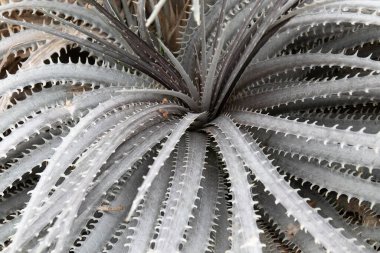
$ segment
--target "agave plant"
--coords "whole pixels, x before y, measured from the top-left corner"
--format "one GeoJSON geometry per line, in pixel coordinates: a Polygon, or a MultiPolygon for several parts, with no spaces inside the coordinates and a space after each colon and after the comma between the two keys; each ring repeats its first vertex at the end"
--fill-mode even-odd
{"type": "Polygon", "coordinates": [[[0,96],[0,186],[2,194],[0,205],[0,244],[3,252],[224,252],[376,252],[380,239],[379,221],[380,159],[379,113],[380,85],[379,16],[380,2],[375,0],[209,0],[177,3],[187,14],[177,21],[167,15],[169,1],[63,0],[8,0],[0,4],[1,35],[0,46],[1,65],[0,96]],[[166,17],[182,25],[179,37],[180,49],[175,53],[167,46],[163,23],[166,17]]]}

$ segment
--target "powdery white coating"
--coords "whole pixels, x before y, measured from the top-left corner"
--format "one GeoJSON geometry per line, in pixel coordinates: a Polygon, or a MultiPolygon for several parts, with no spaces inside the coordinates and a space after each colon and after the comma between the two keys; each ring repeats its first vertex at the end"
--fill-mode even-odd
{"type": "Polygon", "coordinates": [[[380,178],[379,137],[380,123],[379,46],[380,6],[378,0],[270,0],[260,1],[244,0],[150,1],[106,0],[9,0],[0,4],[0,19],[4,26],[0,33],[0,240],[0,251],[8,253],[125,252],[237,252],[254,253],[295,252],[370,253],[380,246],[379,230],[380,178]],[[180,50],[174,51],[166,42],[175,36],[180,50]]]}

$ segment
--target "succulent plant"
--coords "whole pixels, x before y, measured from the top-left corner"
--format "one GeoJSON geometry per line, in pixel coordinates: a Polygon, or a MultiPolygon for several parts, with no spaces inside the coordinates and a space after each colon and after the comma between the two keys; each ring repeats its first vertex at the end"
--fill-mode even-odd
{"type": "Polygon", "coordinates": [[[5,252],[195,252],[342,252],[347,253],[376,252],[379,245],[380,138],[379,134],[380,64],[380,2],[376,0],[217,0],[186,1],[78,0],[5,0],[0,5],[1,34],[0,47],[1,64],[0,97],[0,189],[2,193],[0,203],[0,249],[5,252]],[[175,32],[169,26],[181,27],[178,37],[179,50],[174,52],[168,42],[175,32]],[[175,14],[169,5],[181,8],[184,15],[175,14]]]}

